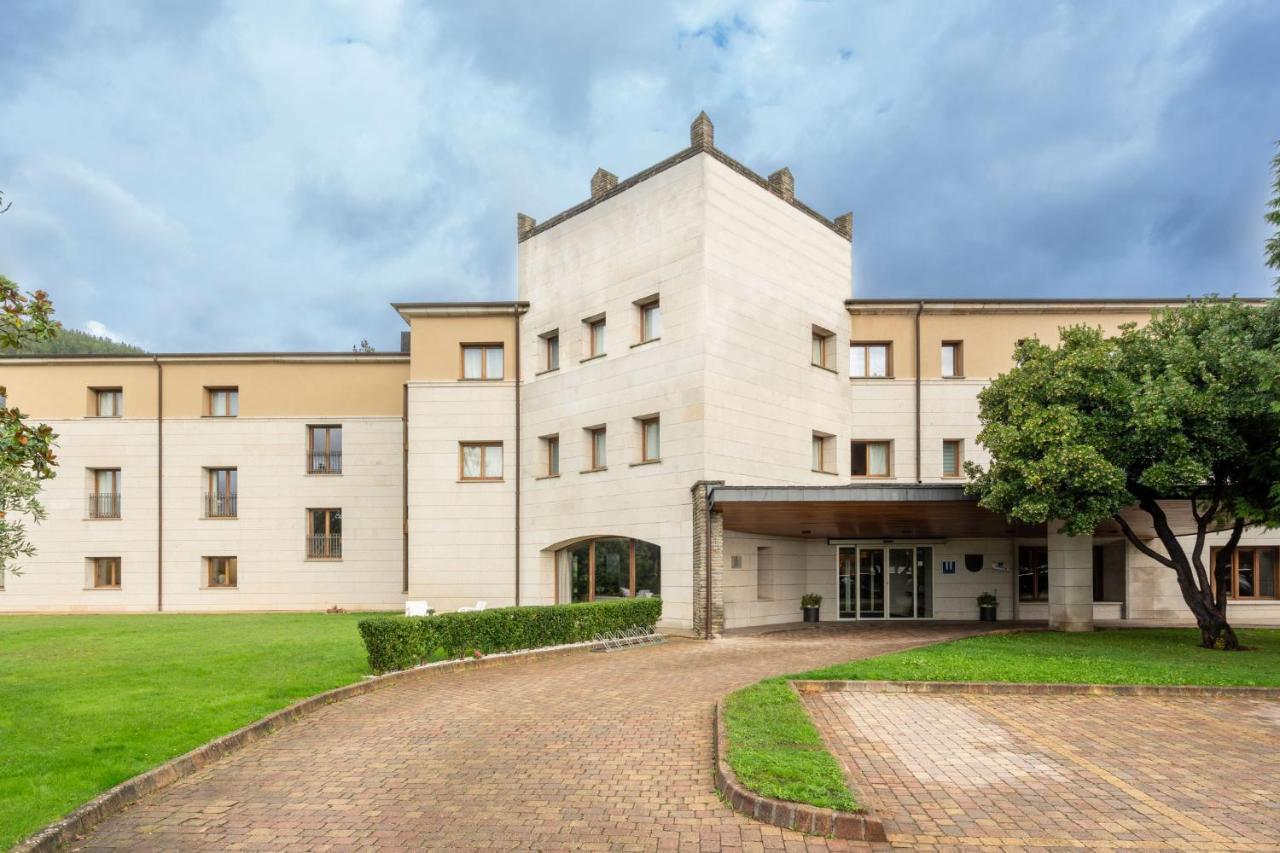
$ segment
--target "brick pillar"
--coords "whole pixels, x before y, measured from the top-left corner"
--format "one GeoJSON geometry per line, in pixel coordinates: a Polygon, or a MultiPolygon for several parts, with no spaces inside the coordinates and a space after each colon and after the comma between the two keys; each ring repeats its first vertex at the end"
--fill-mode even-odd
{"type": "Polygon", "coordinates": [[[691,147],[702,149],[714,147],[714,127],[704,110],[696,118],[691,126],[691,147]]]}
{"type": "Polygon", "coordinates": [[[1092,536],[1068,536],[1062,532],[1062,523],[1050,522],[1047,537],[1049,588],[1049,627],[1056,630],[1073,631],[1093,631],[1093,583],[1092,536]]]}
{"type": "Polygon", "coordinates": [[[852,240],[853,217],[851,212],[838,216],[834,221],[837,231],[843,236],[852,240]]]}
{"type": "Polygon", "coordinates": [[[785,200],[789,202],[794,200],[795,190],[794,178],[788,167],[783,168],[769,175],[768,180],[771,190],[785,200]]]}
{"type": "Polygon", "coordinates": [[[590,181],[591,199],[597,199],[603,196],[616,187],[618,183],[618,177],[602,168],[598,168],[590,181]]]}
{"type": "Polygon", "coordinates": [[[723,632],[724,621],[723,572],[723,516],[715,510],[710,513],[710,530],[708,526],[707,498],[709,489],[717,485],[722,485],[724,481],[698,481],[692,488],[693,538],[693,624],[695,633],[704,638],[711,639],[723,632]],[[707,591],[709,582],[711,593],[710,625],[707,624],[707,591]],[[711,561],[708,566],[708,549],[711,561]]]}
{"type": "Polygon", "coordinates": [[[523,213],[517,213],[517,235],[518,239],[524,237],[532,231],[536,226],[536,219],[523,213]]]}

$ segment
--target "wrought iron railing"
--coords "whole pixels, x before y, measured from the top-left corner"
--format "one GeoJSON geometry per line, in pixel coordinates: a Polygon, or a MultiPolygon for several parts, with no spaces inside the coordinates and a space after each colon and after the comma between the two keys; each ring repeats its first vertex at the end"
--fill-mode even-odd
{"type": "Polygon", "coordinates": [[[322,535],[314,534],[306,536],[307,557],[312,558],[342,558],[342,535],[322,535]]]}
{"type": "Polygon", "coordinates": [[[237,495],[233,493],[206,493],[204,497],[204,506],[205,516],[211,518],[228,518],[237,517],[237,495]]]}
{"type": "Polygon", "coordinates": [[[342,451],[331,451],[329,452],[311,452],[307,454],[308,473],[340,474],[342,470],[342,451]]]}
{"type": "Polygon", "coordinates": [[[89,518],[121,518],[121,497],[119,493],[89,493],[87,497],[87,514],[89,518]]]}

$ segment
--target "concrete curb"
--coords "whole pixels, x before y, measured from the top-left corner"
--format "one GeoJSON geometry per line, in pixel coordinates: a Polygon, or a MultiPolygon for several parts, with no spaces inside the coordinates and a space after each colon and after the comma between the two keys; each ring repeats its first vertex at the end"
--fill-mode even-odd
{"type": "Polygon", "coordinates": [[[768,824],[809,834],[852,840],[883,842],[887,840],[883,824],[878,818],[862,813],[844,812],[769,798],[747,789],[738,780],[726,760],[727,744],[724,723],[724,704],[722,699],[715,706],[713,725],[713,737],[715,768],[715,787],[734,810],[768,824]]]}
{"type": "Polygon", "coordinates": [[[38,831],[13,847],[11,853],[49,853],[82,835],[107,818],[143,797],[192,774],[210,763],[237,751],[293,723],[326,705],[369,693],[401,681],[459,671],[530,662],[580,652],[589,652],[595,641],[427,664],[378,676],[369,676],[358,682],[324,692],[297,702],[123,782],[104,792],[55,822],[38,831]]]}
{"type": "Polygon", "coordinates": [[[894,681],[795,680],[790,683],[802,694],[833,692],[934,694],[1003,695],[1055,696],[1070,695],[1110,696],[1217,697],[1280,699],[1280,687],[1164,685],[1134,685],[980,682],[894,681]]]}

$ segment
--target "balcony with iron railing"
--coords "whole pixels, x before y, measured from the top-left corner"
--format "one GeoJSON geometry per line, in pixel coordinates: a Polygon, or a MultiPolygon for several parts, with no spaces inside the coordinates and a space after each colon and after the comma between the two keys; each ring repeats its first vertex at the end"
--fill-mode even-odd
{"type": "Polygon", "coordinates": [[[121,497],[119,493],[88,493],[87,498],[87,514],[90,519],[117,519],[121,517],[121,497]]]}
{"type": "Polygon", "coordinates": [[[342,474],[342,451],[316,451],[307,453],[307,469],[309,473],[330,474],[342,474]]]}
{"type": "Polygon", "coordinates": [[[315,559],[338,559],[342,557],[342,535],[311,534],[306,536],[307,557],[315,559]]]}
{"type": "Polygon", "coordinates": [[[237,518],[237,495],[233,493],[218,494],[214,493],[205,493],[204,498],[204,513],[206,518],[237,518]]]}

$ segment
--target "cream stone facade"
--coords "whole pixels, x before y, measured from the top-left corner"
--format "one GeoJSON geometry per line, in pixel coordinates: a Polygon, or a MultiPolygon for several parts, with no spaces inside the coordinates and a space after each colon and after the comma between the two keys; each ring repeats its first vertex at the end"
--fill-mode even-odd
{"type": "MultiPolygon", "coordinates": [[[[716,148],[711,123],[700,115],[688,148],[625,181],[597,170],[588,200],[543,222],[518,215],[517,299],[505,303],[397,303],[408,330],[400,354],[237,354],[6,358],[0,364],[9,402],[59,433],[60,469],[43,493],[50,517],[31,531],[40,553],[2,581],[0,612],[400,609],[406,600],[427,600],[436,610],[661,595],[666,628],[699,632],[798,620],[802,594],[820,593],[822,619],[973,619],[979,592],[996,595],[999,619],[1045,620],[1061,628],[1088,628],[1097,620],[1190,621],[1172,573],[1142,556],[1113,529],[1080,539],[994,517],[963,494],[962,462],[982,461],[976,393],[1009,366],[1016,341],[1031,336],[1051,342],[1066,325],[1087,324],[1112,332],[1174,302],[1124,300],[866,300],[852,297],[851,216],[829,219],[799,202],[789,170],[761,177],[716,148]],[[118,391],[121,409],[100,417],[99,392],[118,391]]],[[[1246,537],[1254,595],[1231,604],[1235,623],[1280,623],[1275,574],[1280,534],[1252,530],[1246,537]]]]}

